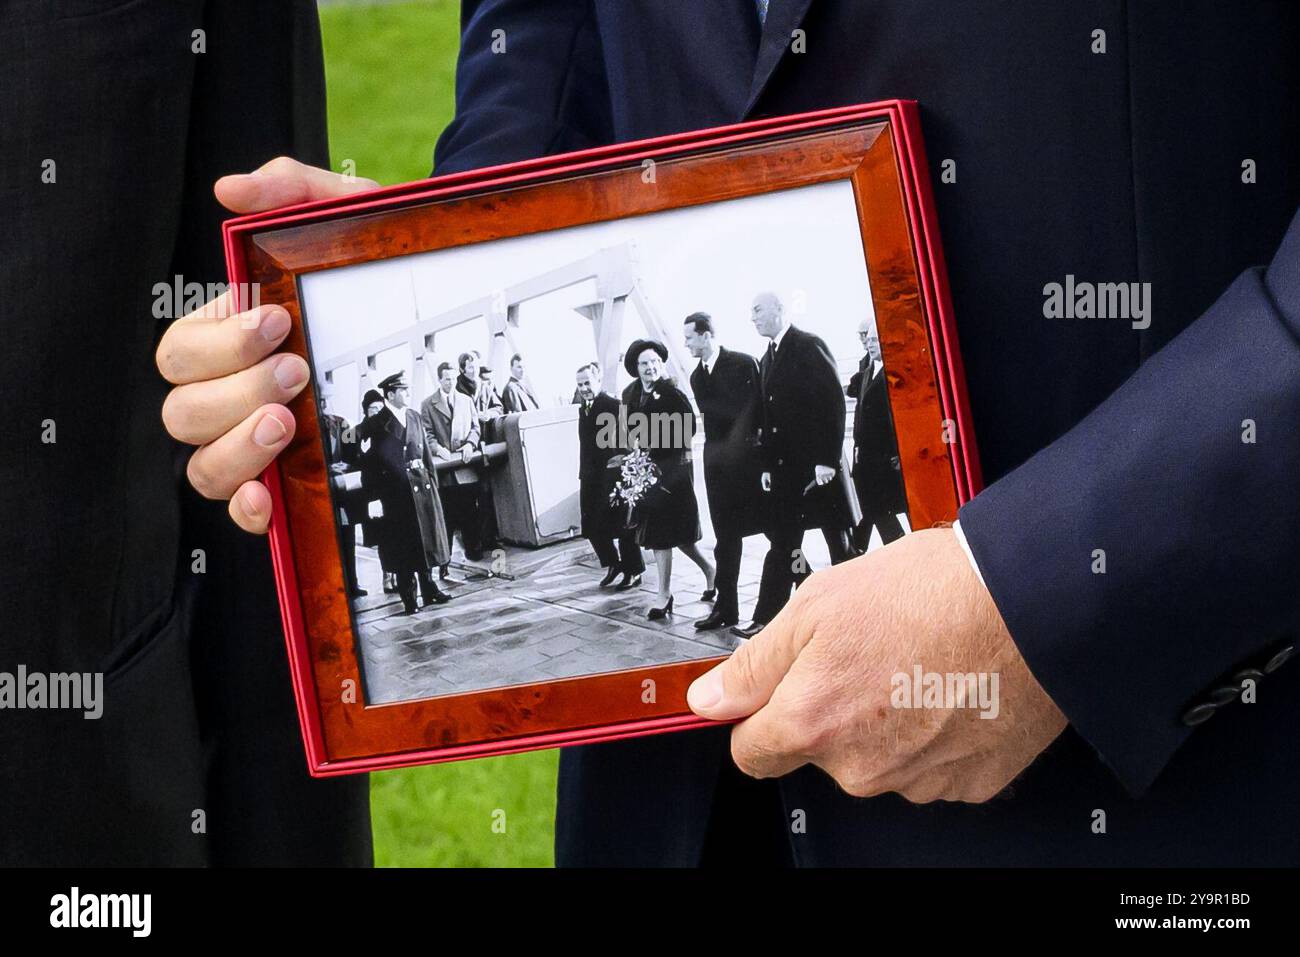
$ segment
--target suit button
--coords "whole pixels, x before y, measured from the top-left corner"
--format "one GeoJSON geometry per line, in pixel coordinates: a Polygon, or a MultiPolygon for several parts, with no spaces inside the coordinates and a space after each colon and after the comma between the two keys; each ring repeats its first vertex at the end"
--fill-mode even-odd
{"type": "Polygon", "coordinates": [[[783,464],[783,459],[778,459],[777,462],[778,466],[784,465],[783,464]]]}
{"type": "Polygon", "coordinates": [[[1202,703],[1192,707],[1185,712],[1181,719],[1183,724],[1188,727],[1194,727],[1208,720],[1217,711],[1219,706],[1213,703],[1202,703]]]}
{"type": "Polygon", "coordinates": [[[1295,645],[1289,645],[1278,651],[1263,667],[1264,674],[1271,674],[1279,668],[1291,658],[1295,650],[1295,645]]]}

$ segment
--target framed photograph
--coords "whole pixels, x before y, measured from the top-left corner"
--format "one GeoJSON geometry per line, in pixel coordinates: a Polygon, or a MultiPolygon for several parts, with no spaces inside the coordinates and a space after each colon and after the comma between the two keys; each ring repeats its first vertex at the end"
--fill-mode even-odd
{"type": "Polygon", "coordinates": [[[703,726],[685,703],[686,687],[774,614],[803,576],[917,529],[950,522],[980,481],[915,104],[891,101],[683,134],[443,177],[228,221],[224,234],[232,285],[289,309],[294,328],[283,346],[308,358],[313,380],[293,404],[297,435],[265,477],[276,502],[270,539],[299,714],[311,773],[328,775],[598,741],[703,726]]]}

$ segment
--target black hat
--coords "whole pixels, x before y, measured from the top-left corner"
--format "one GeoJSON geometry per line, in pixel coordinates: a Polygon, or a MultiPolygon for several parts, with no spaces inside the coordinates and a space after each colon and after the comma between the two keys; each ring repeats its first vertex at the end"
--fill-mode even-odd
{"type": "Polygon", "coordinates": [[[382,394],[372,388],[366,392],[362,399],[361,406],[363,413],[373,402],[384,402],[382,394]]]}
{"type": "Polygon", "coordinates": [[[635,378],[638,374],[637,363],[640,355],[648,349],[653,350],[666,363],[668,359],[668,351],[665,345],[657,340],[647,339],[637,339],[629,346],[624,355],[624,366],[629,375],[635,378]]]}
{"type": "Polygon", "coordinates": [[[385,378],[378,383],[378,390],[385,398],[389,392],[394,390],[408,388],[407,384],[404,377],[404,372],[399,372],[385,378]]]}

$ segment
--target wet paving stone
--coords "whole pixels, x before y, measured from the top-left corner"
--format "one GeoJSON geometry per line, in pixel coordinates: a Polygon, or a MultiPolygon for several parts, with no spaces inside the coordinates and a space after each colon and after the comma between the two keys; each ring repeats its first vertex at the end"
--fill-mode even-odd
{"type": "MultiPolygon", "coordinates": [[[[656,570],[649,553],[642,586],[622,592],[597,587],[603,572],[588,550],[566,542],[556,548],[556,561],[544,561],[543,550],[507,549],[524,553],[510,567],[520,573],[516,580],[488,576],[454,556],[453,580],[439,585],[454,598],[449,604],[420,608],[414,616],[403,616],[399,596],[383,594],[374,549],[358,547],[358,580],[371,593],[355,605],[359,647],[370,701],[378,704],[726,655],[735,646],[726,629],[706,633],[694,630],[693,621],[710,613],[712,605],[698,600],[706,582],[698,569],[681,555],[675,556],[673,591],[677,603],[674,614],[664,621],[648,621],[646,611],[658,603],[656,570]]],[[[766,540],[747,538],[740,582],[742,614],[749,611],[757,592],[766,540]]],[[[808,553],[815,568],[826,564],[810,546],[808,553]]],[[[812,532],[805,542],[811,546],[821,537],[812,532]]]]}

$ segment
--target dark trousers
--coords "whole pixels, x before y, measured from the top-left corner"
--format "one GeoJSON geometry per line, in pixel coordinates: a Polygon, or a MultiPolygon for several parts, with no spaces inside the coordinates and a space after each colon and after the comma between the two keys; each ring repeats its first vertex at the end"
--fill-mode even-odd
{"type": "Polygon", "coordinates": [[[905,532],[896,514],[891,511],[886,511],[876,515],[865,515],[854,530],[854,540],[856,548],[861,552],[865,552],[869,546],[872,527],[879,530],[882,542],[886,545],[904,536],[905,532]]]}
{"type": "Polygon", "coordinates": [[[341,535],[343,558],[343,566],[346,589],[349,595],[355,594],[358,589],[357,567],[356,560],[356,526],[350,523],[341,525],[341,535]]]}
{"type": "Polygon", "coordinates": [[[645,568],[644,561],[640,548],[635,541],[635,531],[626,529],[619,532],[617,538],[606,532],[590,535],[588,539],[596,554],[602,567],[614,568],[623,573],[631,575],[642,573],[645,568]]]}
{"type": "Polygon", "coordinates": [[[743,537],[735,534],[719,534],[714,550],[716,568],[715,585],[717,592],[714,608],[715,612],[725,618],[738,618],[738,582],[743,552],[743,537]]]}
{"type": "MultiPolygon", "coordinates": [[[[767,533],[769,548],[764,560],[758,600],[754,611],[753,620],[764,624],[772,620],[788,600],[792,590],[812,573],[802,552],[802,542],[805,530],[799,511],[794,507],[787,509],[775,509],[767,533]]],[[[826,527],[821,530],[826,542],[832,565],[841,563],[856,554],[851,542],[848,529],[826,527]]]]}
{"type": "Polygon", "coordinates": [[[0,365],[6,383],[40,368],[46,379],[73,377],[102,400],[87,404],[72,390],[29,388],[7,392],[0,508],[4,539],[0,601],[7,619],[33,624],[5,629],[1,671],[102,673],[104,713],[93,721],[70,709],[0,709],[0,867],[327,867],[371,864],[367,775],[320,780],[307,775],[266,541],[238,532],[221,503],[202,500],[177,474],[182,452],[157,422],[167,385],[152,367],[155,345],[166,324],[150,291],[158,281],[205,284],[227,278],[218,227],[227,215],[211,198],[215,176],[254,167],[283,152],[312,165],[328,163],[319,21],[315,3],[291,0],[270,7],[236,3],[0,3],[0,157],[36,170],[43,156],[58,160],[58,183],[43,184],[39,175],[12,177],[4,185],[4,231],[20,237],[0,256],[0,312],[7,330],[0,365]],[[77,432],[75,456],[25,438],[46,418],[77,432]],[[99,361],[83,362],[62,346],[66,336],[84,341],[99,361]],[[10,334],[11,318],[38,311],[51,318],[10,334]],[[196,132],[217,127],[223,132],[200,149],[186,149],[196,132]],[[196,57],[184,37],[203,29],[208,51],[196,57]],[[238,82],[267,63],[253,97],[238,82]],[[105,96],[105,76],[121,77],[120,95],[105,96]],[[204,575],[190,566],[195,548],[207,555],[204,575]],[[96,462],[93,489],[85,482],[85,461],[96,462]],[[208,826],[190,827],[200,807],[208,826]]]}
{"type": "Polygon", "coordinates": [[[483,477],[474,487],[478,490],[475,506],[475,514],[477,525],[475,534],[476,542],[476,550],[481,554],[497,546],[499,530],[495,514],[494,497],[491,484],[485,473],[483,477]]]}
{"type": "Polygon", "coordinates": [[[775,779],[756,780],[743,774],[730,759],[722,762],[701,852],[700,867],[733,870],[740,867],[766,869],[795,867],[791,831],[792,820],[783,803],[779,781],[775,779]]]}
{"type": "Polygon", "coordinates": [[[417,582],[421,597],[425,605],[431,604],[435,586],[429,569],[422,569],[414,571],[400,571],[396,572],[398,592],[404,606],[409,611],[416,608],[415,596],[417,582]]]}
{"type": "Polygon", "coordinates": [[[482,557],[484,525],[484,520],[481,513],[482,483],[475,482],[466,484],[450,484],[440,487],[448,540],[450,543],[455,535],[459,531],[465,557],[474,562],[482,557]]]}
{"type": "MultiPolygon", "coordinates": [[[[876,478],[868,479],[862,468],[856,468],[853,478],[863,517],[854,530],[854,543],[859,552],[865,552],[869,546],[872,527],[880,531],[882,543],[886,545],[902,537],[905,533],[892,504],[888,503],[881,505],[882,495],[901,506],[896,511],[906,511],[906,497],[899,474],[886,469],[878,469],[876,478]]],[[[855,456],[859,453],[855,448],[855,456]]]]}

